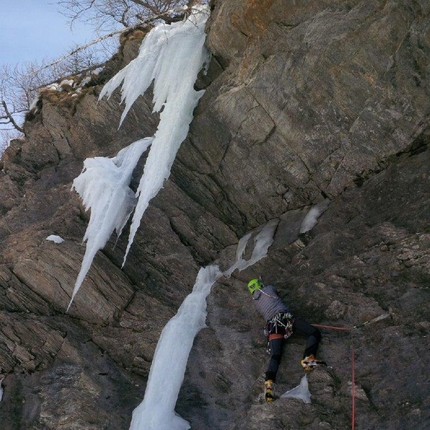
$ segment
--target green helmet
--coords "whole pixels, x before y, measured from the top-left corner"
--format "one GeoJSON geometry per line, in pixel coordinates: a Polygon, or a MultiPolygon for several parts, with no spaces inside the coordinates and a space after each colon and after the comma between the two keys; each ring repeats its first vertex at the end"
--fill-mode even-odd
{"type": "Polygon", "coordinates": [[[248,288],[251,294],[252,294],[257,290],[258,290],[263,287],[263,284],[261,280],[257,279],[251,279],[248,284],[248,288]]]}

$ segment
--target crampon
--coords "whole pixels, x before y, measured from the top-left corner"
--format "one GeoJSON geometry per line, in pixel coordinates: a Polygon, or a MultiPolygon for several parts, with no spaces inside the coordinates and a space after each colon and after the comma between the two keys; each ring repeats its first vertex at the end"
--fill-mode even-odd
{"type": "Polygon", "coordinates": [[[312,355],[310,355],[301,360],[301,365],[305,371],[310,371],[316,368],[317,367],[323,366],[327,367],[327,363],[323,361],[319,360],[318,360],[312,355]]]}

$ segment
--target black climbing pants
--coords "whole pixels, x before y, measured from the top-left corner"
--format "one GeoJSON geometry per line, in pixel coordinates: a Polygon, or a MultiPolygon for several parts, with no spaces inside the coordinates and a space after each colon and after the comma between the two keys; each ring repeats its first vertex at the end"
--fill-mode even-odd
{"type": "MultiPolygon", "coordinates": [[[[303,358],[311,355],[317,356],[316,355],[321,338],[321,334],[318,329],[305,321],[295,317],[293,325],[293,333],[300,335],[307,338],[305,352],[304,350],[303,358]]],[[[266,373],[266,380],[270,379],[275,381],[277,372],[279,367],[283,351],[283,347],[285,342],[284,338],[275,338],[270,341],[270,358],[268,367],[266,373]]]]}

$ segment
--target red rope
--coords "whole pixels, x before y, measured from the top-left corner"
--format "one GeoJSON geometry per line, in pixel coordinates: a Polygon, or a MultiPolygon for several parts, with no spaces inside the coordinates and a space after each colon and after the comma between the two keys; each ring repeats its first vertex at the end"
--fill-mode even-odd
{"type": "Polygon", "coordinates": [[[312,324],[312,326],[323,328],[325,328],[335,330],[351,331],[351,329],[350,328],[340,327],[324,325],[316,324],[312,324]]]}
{"type": "MultiPolygon", "coordinates": [[[[351,375],[352,383],[352,421],[351,430],[355,430],[355,420],[356,416],[355,401],[356,394],[355,385],[355,355],[353,341],[351,342],[352,364],[352,377],[351,375]]],[[[351,328],[332,326],[316,324],[311,324],[316,327],[328,329],[333,330],[350,331],[352,333],[351,328]]]]}
{"type": "Polygon", "coordinates": [[[352,430],[356,429],[355,428],[355,379],[355,361],[354,346],[352,342],[352,390],[352,430]]]}

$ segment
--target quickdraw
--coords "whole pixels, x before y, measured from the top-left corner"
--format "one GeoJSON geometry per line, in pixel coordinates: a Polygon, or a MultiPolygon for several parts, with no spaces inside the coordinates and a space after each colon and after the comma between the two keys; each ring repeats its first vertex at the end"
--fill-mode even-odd
{"type": "Polygon", "coordinates": [[[293,333],[293,325],[294,321],[293,316],[289,313],[279,313],[274,317],[267,323],[266,330],[267,336],[269,337],[274,334],[283,335],[284,339],[288,339],[293,333]]]}

